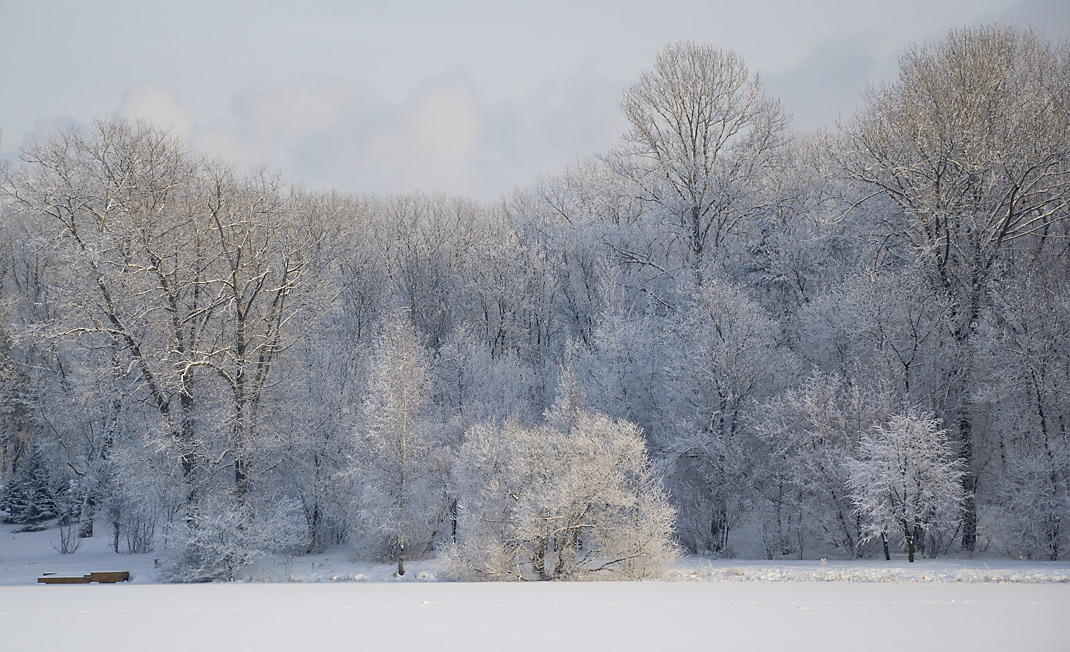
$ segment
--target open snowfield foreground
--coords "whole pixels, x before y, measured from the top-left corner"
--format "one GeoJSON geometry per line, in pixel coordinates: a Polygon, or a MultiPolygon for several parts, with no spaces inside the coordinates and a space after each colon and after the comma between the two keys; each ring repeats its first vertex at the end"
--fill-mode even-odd
{"type": "Polygon", "coordinates": [[[84,541],[75,554],[61,555],[55,550],[56,529],[16,534],[12,525],[0,525],[0,652],[80,650],[300,650],[317,649],[398,650],[678,650],[902,650],[904,645],[921,650],[1070,650],[1070,563],[996,559],[884,560],[770,561],[684,559],[665,582],[468,584],[443,582],[436,560],[412,561],[404,577],[394,577],[392,565],[354,561],[349,549],[290,559],[262,559],[244,574],[246,581],[232,584],[173,585],[159,583],[152,555],[114,554],[103,535],[84,541]],[[46,573],[70,576],[109,570],[130,570],[132,582],[113,585],[42,585],[36,579],[46,573]]]}
{"type": "Polygon", "coordinates": [[[0,649],[10,652],[29,650],[297,650],[320,649],[393,650],[796,650],[951,650],[1066,650],[1070,644],[1070,588],[1067,584],[759,582],[706,582],[481,584],[398,583],[20,586],[0,588],[0,649]]]}

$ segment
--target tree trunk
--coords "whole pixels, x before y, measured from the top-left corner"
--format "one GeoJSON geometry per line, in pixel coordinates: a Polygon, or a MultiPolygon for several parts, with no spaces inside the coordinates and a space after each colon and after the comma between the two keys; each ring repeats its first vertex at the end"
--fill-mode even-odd
{"type": "Polygon", "coordinates": [[[1050,487],[1050,494],[1047,498],[1047,505],[1045,517],[1045,535],[1049,561],[1057,561],[1059,553],[1060,519],[1057,510],[1059,488],[1058,465],[1050,441],[1046,414],[1041,389],[1041,381],[1034,371],[1033,382],[1036,406],[1049,473],[1048,480],[1050,487]]]}
{"type": "Polygon", "coordinates": [[[977,534],[977,516],[976,499],[977,477],[973,470],[974,449],[972,438],[972,425],[969,416],[964,413],[960,418],[959,423],[960,436],[965,464],[965,472],[962,477],[962,481],[965,497],[963,505],[963,533],[961,543],[963,549],[971,554],[975,551],[977,534]]]}
{"type": "Polygon", "coordinates": [[[308,549],[308,554],[314,554],[321,551],[322,541],[321,543],[322,536],[320,532],[320,513],[318,499],[314,505],[309,525],[311,534],[308,549]]]}

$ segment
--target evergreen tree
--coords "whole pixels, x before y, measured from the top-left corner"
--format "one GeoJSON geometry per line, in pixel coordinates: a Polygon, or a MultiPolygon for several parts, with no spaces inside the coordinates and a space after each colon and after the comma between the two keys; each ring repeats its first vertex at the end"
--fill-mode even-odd
{"type": "Polygon", "coordinates": [[[38,446],[32,445],[26,458],[13,476],[12,481],[5,486],[0,494],[0,509],[8,511],[7,522],[22,524],[35,524],[58,516],[59,512],[56,499],[57,491],[53,475],[46,463],[38,446]]]}

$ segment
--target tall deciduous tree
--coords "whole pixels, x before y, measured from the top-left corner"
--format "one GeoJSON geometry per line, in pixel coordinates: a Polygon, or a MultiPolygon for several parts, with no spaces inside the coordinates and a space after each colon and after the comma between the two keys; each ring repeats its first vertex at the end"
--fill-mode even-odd
{"type": "Polygon", "coordinates": [[[741,430],[745,415],[756,400],[763,400],[793,378],[795,371],[793,355],[775,346],[780,327],[760,307],[728,279],[712,278],[696,288],[690,305],[675,323],[667,325],[668,338],[664,355],[665,378],[661,389],[662,425],[650,435],[661,458],[673,469],[666,481],[680,509],[680,533],[684,543],[696,551],[725,552],[731,531],[742,515],[749,472],[748,463],[749,435],[741,430]]]}
{"type": "Polygon", "coordinates": [[[985,338],[988,367],[987,390],[982,396],[992,402],[991,415],[1001,435],[998,450],[999,472],[994,496],[1001,509],[1001,543],[1016,557],[1043,557],[1054,561],[1066,553],[1067,523],[1070,518],[1070,398],[1065,388],[1070,387],[1070,303],[1064,266],[1052,266],[999,289],[994,298],[992,312],[980,331],[985,338]]]}
{"type": "Polygon", "coordinates": [[[430,418],[431,382],[429,356],[418,340],[415,329],[396,318],[386,321],[374,352],[365,409],[366,426],[357,446],[356,471],[361,489],[360,518],[374,535],[382,555],[397,559],[399,576],[405,574],[404,562],[407,551],[411,556],[425,553],[434,539],[438,527],[445,519],[445,484],[450,452],[436,445],[436,438],[440,433],[430,418]]]}
{"type": "Polygon", "coordinates": [[[625,138],[627,157],[622,161],[626,174],[637,182],[644,198],[656,205],[674,236],[680,240],[693,267],[699,268],[708,249],[722,243],[724,239],[766,209],[770,198],[762,192],[762,177],[778,164],[777,160],[786,139],[787,119],[778,101],[766,95],[759,77],[751,74],[743,60],[733,53],[689,42],[669,45],[656,56],[653,69],[642,73],[621,99],[621,107],[632,128],[625,138]]]}
{"type": "Polygon", "coordinates": [[[166,446],[175,452],[184,476],[191,482],[200,462],[194,416],[196,369],[193,365],[212,307],[202,292],[207,256],[191,197],[197,164],[170,134],[150,126],[111,120],[98,122],[86,129],[64,127],[28,146],[23,153],[25,161],[9,190],[23,214],[55,238],[56,255],[66,268],[55,297],[65,305],[64,319],[53,324],[56,334],[105,342],[121,349],[125,358],[122,366],[130,368],[169,431],[166,446]]]}
{"type": "Polygon", "coordinates": [[[1054,223],[1070,216],[1070,91],[1067,48],[1053,46],[1031,31],[998,25],[952,32],[940,44],[915,46],[901,57],[897,80],[872,88],[859,112],[843,129],[847,146],[841,162],[848,176],[894,201],[901,209],[891,225],[892,233],[910,242],[930,267],[932,283],[954,299],[954,334],[962,349],[956,371],[958,404],[945,419],[956,427],[967,465],[964,488],[967,498],[962,546],[972,551],[976,541],[976,508],[972,497],[976,487],[976,444],[969,401],[970,367],[969,345],[1003,254],[1017,244],[1047,237],[1054,223]]]}
{"type": "Polygon", "coordinates": [[[231,448],[238,499],[244,501],[249,490],[250,470],[265,392],[278,357],[307,330],[316,313],[301,301],[300,290],[304,289],[308,258],[317,240],[317,231],[294,216],[301,208],[288,201],[280,178],[261,173],[242,179],[227,168],[208,167],[203,191],[207,212],[202,248],[213,253],[200,288],[211,302],[210,309],[215,318],[207,323],[211,338],[197,356],[218,372],[230,394],[231,448]]]}
{"type": "MultiPolygon", "coordinates": [[[[69,127],[55,131],[24,149],[26,162],[8,188],[22,214],[53,239],[50,254],[62,267],[49,296],[59,308],[46,317],[49,335],[90,351],[95,347],[116,352],[100,356],[99,370],[119,394],[98,397],[98,404],[110,406],[97,422],[114,424],[123,405],[152,405],[166,434],[155,448],[169,451],[186,487],[186,525],[195,530],[194,518],[206,512],[195,505],[207,493],[217,490],[215,467],[232,465],[238,502],[247,507],[250,461],[256,457],[258,422],[273,366],[281,352],[304,331],[295,318],[304,306],[295,300],[317,230],[314,220],[299,220],[279,180],[264,176],[244,178],[190,155],[171,133],[145,124],[106,119],[87,128],[69,127]]],[[[107,463],[116,436],[109,425],[71,466],[80,474],[107,463]]],[[[77,440],[80,429],[72,427],[55,433],[59,442],[77,440]]],[[[136,428],[143,438],[156,437],[157,427],[136,428]]],[[[85,486],[96,487],[108,473],[103,467],[96,478],[85,486]]]]}

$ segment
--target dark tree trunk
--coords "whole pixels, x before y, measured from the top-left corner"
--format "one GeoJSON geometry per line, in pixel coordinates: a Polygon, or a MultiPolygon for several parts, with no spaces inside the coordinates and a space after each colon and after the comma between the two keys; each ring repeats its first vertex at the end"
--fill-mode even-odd
{"type": "Polygon", "coordinates": [[[965,463],[965,472],[962,478],[962,482],[965,495],[963,506],[963,522],[962,549],[972,554],[975,550],[977,534],[977,512],[975,495],[977,486],[977,477],[973,470],[974,448],[972,438],[972,426],[970,418],[965,414],[959,419],[960,435],[965,463]]]}
{"type": "Polygon", "coordinates": [[[915,560],[915,539],[911,528],[904,526],[903,530],[907,545],[908,555],[908,562],[913,563],[915,560]]]}
{"type": "Polygon", "coordinates": [[[323,545],[322,538],[320,531],[320,513],[318,499],[313,508],[309,526],[311,535],[308,550],[308,554],[314,554],[320,552],[323,545]]]}

